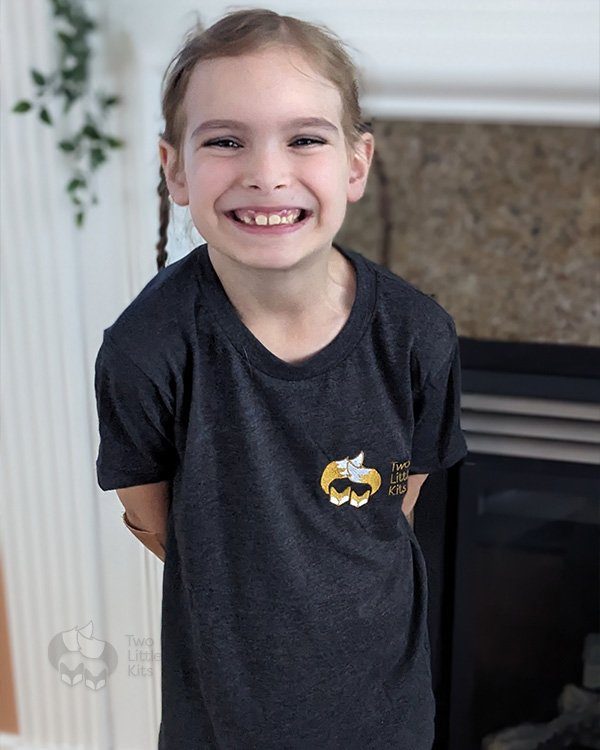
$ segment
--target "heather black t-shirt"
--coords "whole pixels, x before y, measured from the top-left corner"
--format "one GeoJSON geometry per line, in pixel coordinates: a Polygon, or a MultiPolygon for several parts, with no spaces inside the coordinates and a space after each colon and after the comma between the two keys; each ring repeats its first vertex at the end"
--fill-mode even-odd
{"type": "Polygon", "coordinates": [[[97,462],[98,485],[106,490],[172,479],[172,499],[168,519],[162,607],[162,720],[159,739],[160,750],[305,750],[312,748],[339,750],[431,750],[435,709],[431,684],[426,571],[421,548],[401,508],[408,473],[430,473],[458,462],[468,452],[460,426],[460,368],[458,342],[453,319],[439,303],[381,265],[334,243],[356,268],[356,298],[348,320],[333,341],[300,365],[287,364],[264,347],[239,318],[212,266],[205,243],[157,274],[106,331],[96,362],[96,392],[101,440],[97,462]]]}

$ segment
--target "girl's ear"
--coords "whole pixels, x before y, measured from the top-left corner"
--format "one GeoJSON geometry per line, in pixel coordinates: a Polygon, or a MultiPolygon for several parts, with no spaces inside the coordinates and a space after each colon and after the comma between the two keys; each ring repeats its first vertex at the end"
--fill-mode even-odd
{"type": "Polygon", "coordinates": [[[373,134],[369,133],[363,133],[355,151],[349,156],[349,175],[347,191],[347,200],[351,203],[357,202],[363,195],[365,191],[369,172],[374,153],[375,143],[373,134]]]}
{"type": "Polygon", "coordinates": [[[188,205],[189,199],[184,170],[177,172],[177,154],[175,148],[161,137],[159,140],[159,156],[162,167],[169,192],[175,203],[182,206],[188,205]]]}

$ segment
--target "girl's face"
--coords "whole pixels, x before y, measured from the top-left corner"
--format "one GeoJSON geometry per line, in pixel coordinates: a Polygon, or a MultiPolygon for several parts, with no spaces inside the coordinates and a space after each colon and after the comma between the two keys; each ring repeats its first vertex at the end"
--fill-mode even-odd
{"type": "Polygon", "coordinates": [[[160,155],[170,193],[177,204],[188,205],[195,227],[209,245],[239,262],[254,267],[287,267],[319,248],[329,248],[344,219],[348,201],[355,202],[364,194],[375,141],[371,134],[364,134],[357,153],[348,154],[341,126],[342,103],[338,90],[314,71],[297,50],[274,47],[250,55],[212,60],[198,64],[191,75],[184,101],[186,128],[182,144],[183,170],[175,174],[175,150],[161,138],[160,155]],[[275,234],[247,232],[227,214],[232,210],[252,207],[269,208],[301,208],[313,212],[295,231],[275,234]],[[292,121],[318,117],[326,122],[309,124],[292,121]],[[208,128],[209,120],[229,120],[234,122],[208,128]]]}

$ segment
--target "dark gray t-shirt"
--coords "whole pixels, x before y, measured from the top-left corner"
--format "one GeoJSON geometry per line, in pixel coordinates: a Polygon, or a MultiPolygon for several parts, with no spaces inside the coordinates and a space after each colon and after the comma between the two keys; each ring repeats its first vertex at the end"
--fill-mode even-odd
{"type": "Polygon", "coordinates": [[[460,426],[460,365],[454,320],[438,302],[382,266],[334,242],[357,272],[356,298],[346,325],[328,345],[299,365],[288,364],[270,352],[241,321],[212,266],[205,243],[157,274],[106,331],[96,362],[95,383],[100,432],[97,478],[104,490],[172,479],[172,500],[168,517],[162,605],[162,718],[159,741],[161,750],[306,750],[311,747],[327,750],[431,750],[435,709],[431,683],[426,570],[421,548],[401,508],[408,473],[431,473],[462,460],[468,450],[460,426]]]}

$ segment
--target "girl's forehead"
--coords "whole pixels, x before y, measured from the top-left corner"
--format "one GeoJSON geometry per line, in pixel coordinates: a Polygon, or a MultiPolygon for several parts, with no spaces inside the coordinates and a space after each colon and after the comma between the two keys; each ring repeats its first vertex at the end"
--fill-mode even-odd
{"type": "Polygon", "coordinates": [[[206,60],[199,60],[194,69],[229,71],[245,70],[250,66],[254,68],[263,67],[274,72],[285,68],[291,71],[300,69],[305,72],[317,74],[310,62],[310,56],[299,48],[282,46],[273,44],[265,47],[236,55],[216,57],[206,60]]]}
{"type": "Polygon", "coordinates": [[[230,89],[277,89],[287,86],[291,86],[293,81],[294,90],[306,95],[312,92],[323,98],[328,90],[331,96],[339,93],[335,85],[316,70],[300,52],[275,49],[268,49],[258,52],[232,57],[221,57],[196,63],[189,80],[187,92],[200,94],[204,96],[220,94],[226,95],[230,89]]]}
{"type": "Polygon", "coordinates": [[[313,115],[333,119],[339,125],[341,113],[341,98],[337,87],[311,67],[301,54],[287,50],[269,49],[262,52],[198,62],[192,72],[185,95],[185,106],[190,123],[200,117],[207,119],[243,119],[242,115],[257,112],[281,115],[284,120],[313,115]]]}

